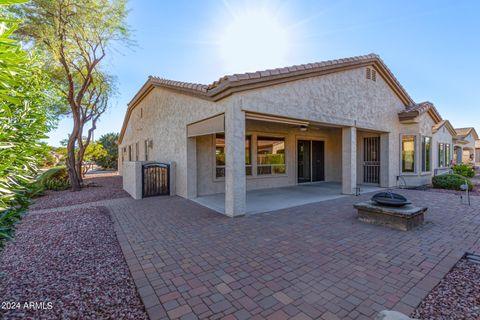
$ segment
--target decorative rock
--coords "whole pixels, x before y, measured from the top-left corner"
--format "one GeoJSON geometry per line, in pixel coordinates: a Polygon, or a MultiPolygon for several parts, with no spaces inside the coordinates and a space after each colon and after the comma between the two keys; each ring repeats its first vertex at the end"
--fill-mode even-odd
{"type": "Polygon", "coordinates": [[[379,312],[379,313],[375,318],[375,320],[416,320],[416,319],[408,317],[402,313],[395,311],[386,310],[379,312]]]}
{"type": "Polygon", "coordinates": [[[358,217],[360,221],[372,224],[383,225],[399,230],[406,231],[410,230],[424,223],[424,213],[429,208],[423,207],[417,207],[412,205],[408,205],[401,207],[390,207],[379,205],[372,201],[358,203],[353,206],[358,210],[358,217]]]}

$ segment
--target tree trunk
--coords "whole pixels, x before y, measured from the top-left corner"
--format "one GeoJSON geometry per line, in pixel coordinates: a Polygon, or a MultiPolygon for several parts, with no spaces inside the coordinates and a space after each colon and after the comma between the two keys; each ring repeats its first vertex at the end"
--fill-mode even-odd
{"type": "Polygon", "coordinates": [[[77,160],[76,167],[77,173],[79,177],[80,183],[83,183],[83,180],[84,174],[82,170],[83,161],[86,148],[89,145],[82,145],[80,148],[80,145],[77,154],[77,160]]]}
{"type": "Polygon", "coordinates": [[[72,191],[81,191],[81,186],[79,176],[76,169],[75,144],[78,136],[78,132],[80,119],[78,118],[78,114],[74,113],[73,117],[74,121],[74,125],[70,136],[68,140],[67,149],[67,153],[66,164],[67,168],[72,191]]]}
{"type": "Polygon", "coordinates": [[[71,136],[69,138],[67,146],[67,153],[66,164],[72,191],[80,191],[81,187],[79,177],[77,173],[76,167],[75,150],[75,143],[76,139],[74,131],[73,131],[71,136]]]}

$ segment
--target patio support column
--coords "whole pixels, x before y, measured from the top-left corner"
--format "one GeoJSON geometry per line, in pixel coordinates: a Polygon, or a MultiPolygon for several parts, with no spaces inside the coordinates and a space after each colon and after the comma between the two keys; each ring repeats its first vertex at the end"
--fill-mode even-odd
{"type": "Polygon", "coordinates": [[[386,188],[394,184],[390,184],[390,163],[394,160],[390,158],[393,154],[390,153],[390,133],[381,133],[380,136],[380,186],[386,188]]]}
{"type": "Polygon", "coordinates": [[[241,109],[241,103],[235,102],[231,105],[227,106],[225,114],[225,203],[225,214],[232,217],[244,215],[246,211],[246,183],[245,160],[245,114],[241,109]]]}
{"type": "Polygon", "coordinates": [[[187,181],[187,198],[190,199],[197,197],[197,160],[196,153],[197,155],[196,148],[196,137],[188,137],[187,140],[187,165],[186,169],[187,181]]]}
{"type": "Polygon", "coordinates": [[[357,183],[357,171],[356,164],[357,158],[356,127],[343,127],[342,130],[342,194],[354,194],[357,183]]]}
{"type": "Polygon", "coordinates": [[[463,162],[463,149],[462,147],[458,147],[456,151],[456,164],[462,164],[463,162]]]}

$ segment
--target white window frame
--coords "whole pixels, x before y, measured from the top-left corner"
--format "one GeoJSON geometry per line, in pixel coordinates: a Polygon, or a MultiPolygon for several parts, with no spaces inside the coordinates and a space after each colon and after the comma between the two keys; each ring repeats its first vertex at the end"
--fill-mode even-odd
{"type": "Polygon", "coordinates": [[[421,168],[421,172],[424,174],[433,172],[432,171],[432,149],[433,151],[432,144],[432,137],[430,136],[422,136],[421,141],[421,168]],[[426,156],[425,157],[425,162],[424,159],[424,151],[426,155],[426,151],[426,150],[424,147],[425,138],[429,138],[430,151],[429,154],[429,161],[430,167],[428,170],[424,170],[424,165],[426,168],[426,156]]]}
{"type": "Polygon", "coordinates": [[[405,133],[407,134],[401,134],[400,137],[400,147],[399,145],[400,153],[400,170],[401,174],[406,176],[409,175],[418,175],[418,171],[417,164],[419,162],[418,157],[418,135],[416,134],[411,134],[405,133]],[[414,170],[413,172],[407,171],[403,171],[403,161],[402,157],[403,147],[403,138],[407,136],[411,136],[414,137],[414,157],[413,166],[414,170]]]}
{"type": "MultiPolygon", "coordinates": [[[[244,137],[250,136],[250,142],[251,164],[249,165],[246,164],[245,167],[251,167],[251,175],[246,175],[246,180],[254,179],[258,179],[276,177],[283,177],[288,176],[288,159],[287,154],[288,150],[288,134],[283,132],[281,133],[275,133],[259,131],[247,131],[244,137]],[[285,142],[285,173],[271,174],[267,174],[257,175],[257,136],[266,137],[279,138],[283,138],[285,142]]],[[[212,134],[212,150],[213,158],[211,162],[213,167],[212,178],[214,182],[220,182],[225,180],[225,177],[217,177],[216,172],[217,168],[221,168],[225,166],[216,166],[216,134],[212,134]]]]}

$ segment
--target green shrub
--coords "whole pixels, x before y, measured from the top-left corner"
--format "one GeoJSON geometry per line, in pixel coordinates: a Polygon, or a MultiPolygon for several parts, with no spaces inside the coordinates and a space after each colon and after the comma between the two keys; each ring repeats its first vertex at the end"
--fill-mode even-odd
{"type": "Polygon", "coordinates": [[[475,172],[473,168],[471,166],[464,164],[457,164],[459,165],[455,165],[453,168],[454,173],[460,175],[464,177],[468,177],[470,178],[475,176],[475,172]]]}
{"type": "Polygon", "coordinates": [[[473,190],[473,185],[470,181],[470,180],[460,175],[456,174],[447,174],[445,175],[441,175],[433,177],[432,182],[434,188],[443,189],[457,190],[461,190],[460,186],[464,184],[466,180],[469,186],[469,190],[473,190]]]}
{"type": "Polygon", "coordinates": [[[60,167],[55,167],[48,170],[38,177],[38,182],[42,185],[44,189],[57,191],[69,189],[70,185],[67,168],[61,165],[60,167]]]}

